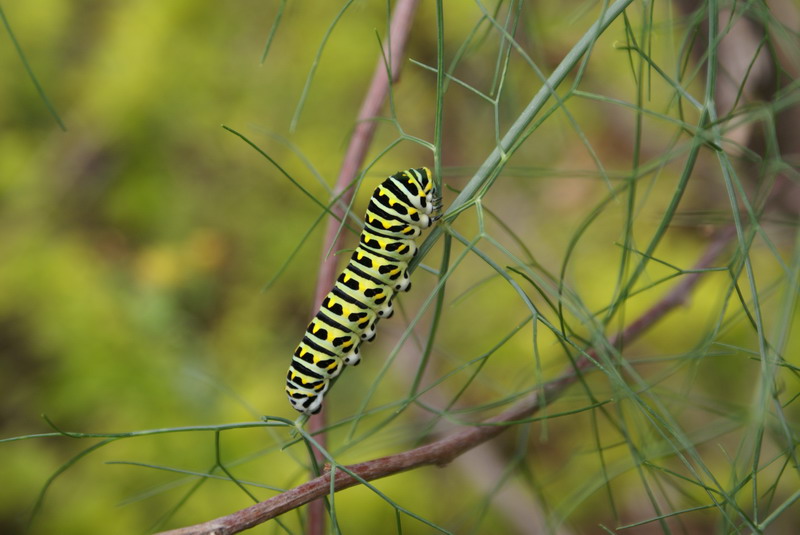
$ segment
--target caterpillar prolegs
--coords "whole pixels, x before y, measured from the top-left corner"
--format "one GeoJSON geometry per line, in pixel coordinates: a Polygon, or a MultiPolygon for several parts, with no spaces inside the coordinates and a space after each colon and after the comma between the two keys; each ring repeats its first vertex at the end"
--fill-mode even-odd
{"type": "Polygon", "coordinates": [[[293,407],[302,413],[311,414],[318,412],[332,379],[338,376],[345,365],[357,365],[360,361],[359,347],[362,341],[374,340],[378,320],[393,315],[392,300],[397,292],[409,290],[411,285],[407,269],[409,261],[418,253],[415,239],[438,219],[441,206],[441,196],[434,186],[430,171],[423,167],[398,172],[385,180],[375,189],[368,206],[358,246],[310,323],[292,358],[286,381],[286,392],[293,407]]]}

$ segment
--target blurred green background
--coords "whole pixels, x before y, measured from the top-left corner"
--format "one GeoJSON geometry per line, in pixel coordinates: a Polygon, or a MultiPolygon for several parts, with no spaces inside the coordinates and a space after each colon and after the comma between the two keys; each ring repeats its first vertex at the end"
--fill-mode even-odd
{"type": "MultiPolygon", "coordinates": [[[[0,215],[3,225],[0,247],[0,439],[52,431],[41,415],[68,432],[103,433],[255,421],[264,414],[295,418],[281,387],[291,353],[310,316],[323,227],[315,228],[273,285],[267,287],[320,215],[320,208],[223,124],[245,134],[325,204],[386,31],[387,6],[360,0],[350,5],[318,55],[321,42],[344,3],[288,1],[264,62],[261,57],[280,2],[118,2],[39,0],[2,5],[8,24],[67,130],[62,132],[32,82],[7,32],[0,41],[0,215]],[[294,129],[290,127],[312,64],[318,56],[319,66],[294,129]]],[[[646,237],[657,225],[683,167],[685,152],[671,153],[678,126],[648,114],[637,134],[635,110],[588,98],[571,98],[533,134],[482,202],[515,233],[489,218],[486,232],[520,255],[527,246],[543,273],[557,273],[579,225],[610,190],[631,177],[631,147],[638,138],[643,166],[653,165],[635,209],[636,232],[646,237]]],[[[568,513],[575,532],[593,533],[602,518],[639,519],[657,516],[641,494],[624,440],[609,435],[604,461],[624,474],[615,480],[616,513],[610,513],[589,415],[555,419],[495,445],[501,469],[485,477],[460,461],[442,472],[430,469],[390,478],[377,486],[399,504],[458,533],[515,532],[513,517],[497,504],[505,468],[548,508],[568,513]]],[[[169,528],[203,521],[251,504],[249,498],[229,481],[208,481],[181,504],[196,478],[152,468],[156,465],[203,473],[215,466],[215,436],[209,432],[165,434],[115,442],[82,458],[53,482],[30,529],[35,533],[146,533],[165,518],[169,528]]],[[[740,457],[720,455],[720,444],[741,448],[746,434],[758,343],[745,314],[724,303],[730,280],[725,272],[709,275],[692,300],[635,347],[635,359],[654,358],[644,372],[671,395],[687,432],[709,431],[708,462],[734,481],[740,457]],[[720,359],[691,353],[711,333],[720,359]],[[679,376],[669,362],[675,354],[691,369],[679,376]]],[[[483,263],[469,254],[450,282],[433,368],[425,386],[490,349],[529,313],[516,294],[483,263]]],[[[442,156],[445,186],[459,189],[494,147],[497,134],[505,131],[541,83],[523,59],[513,54],[497,107],[454,82],[446,93],[442,156]]],[[[370,168],[353,210],[360,215],[371,190],[385,175],[410,166],[433,165],[431,151],[407,140],[382,153],[402,132],[432,141],[436,74],[408,62],[393,94],[396,122],[382,122],[369,154],[370,168]]],[[[22,533],[47,478],[94,441],[60,437],[0,443],[0,533],[22,533]]],[[[680,220],[657,250],[666,265],[651,265],[640,288],[691,266],[707,241],[707,227],[730,219],[728,201],[710,151],[684,199],[680,220]]],[[[615,293],[626,209],[621,199],[602,212],[574,251],[565,280],[589,311],[603,310],[615,293]]],[[[565,368],[565,358],[551,333],[538,332],[539,365],[534,369],[529,324],[496,353],[459,403],[473,407],[527,388],[565,368]]],[[[288,488],[306,478],[302,448],[278,451],[288,433],[244,428],[222,434],[219,452],[239,479],[288,488]]],[[[539,66],[549,73],[600,12],[592,3],[562,2],[525,6],[517,37],[539,66]]],[[[333,422],[354,415],[386,356],[436,284],[435,276],[419,269],[398,317],[382,324],[379,340],[367,348],[363,366],[347,373],[330,395],[333,422]]],[[[757,280],[766,286],[764,315],[791,333],[798,319],[781,308],[797,223],[785,216],[767,231],[775,241],[754,247],[757,280]]],[[[617,46],[627,38],[620,20],[598,41],[579,85],[585,91],[635,103],[640,85],[632,74],[631,58],[617,46]]],[[[330,433],[331,449],[344,464],[404,450],[423,439],[420,410],[362,438],[359,430],[342,427],[330,433]]],[[[368,490],[354,489],[337,496],[338,517],[344,533],[376,533],[394,523],[394,510],[368,490]]],[[[465,49],[458,77],[490,95],[498,64],[498,36],[484,27],[465,49]]],[[[404,398],[427,330],[428,312],[394,362],[371,406],[404,398]]],[[[682,63],[681,26],[665,7],[651,30],[653,57],[671,74],[682,63]]],[[[483,14],[473,3],[449,1],[446,5],[445,57],[450,61],[483,14]]],[[[437,63],[434,3],[422,2],[412,33],[407,56],[432,67],[437,63]]],[[[669,86],[654,76],[641,107],[677,117],[669,86]]],[[[668,288],[630,298],[614,328],[635,317],[668,288]]],[[[454,397],[465,374],[455,374],[431,392],[431,404],[454,397]]],[[[477,232],[475,212],[466,212],[453,226],[471,239],[477,232]]],[[[589,404],[582,390],[552,409],[555,413],[589,404]]],[[[775,487],[776,496],[797,484],[797,465],[775,487]]],[[[430,533],[432,528],[405,518],[403,533],[430,533]]],[[[799,382],[792,373],[781,382],[790,399],[799,382]]],[[[598,379],[596,396],[613,398],[613,388],[598,379]]],[[[290,532],[300,532],[300,515],[283,519],[290,532]]],[[[636,430],[638,417],[620,408],[622,420],[636,430]]],[[[798,366],[796,334],[785,351],[798,366]]],[[[283,533],[273,521],[253,532],[283,533]]],[[[696,111],[684,109],[683,121],[697,121],[696,111]]],[[[713,522],[701,516],[688,532],[713,522]]],[[[260,500],[275,492],[252,488],[260,500]]],[[[510,263],[502,252],[490,251],[499,262],[510,263]]],[[[426,262],[438,266],[438,247],[426,262]]],[[[653,439],[645,430],[631,442],[653,439]]],[[[793,504],[788,518],[800,518],[793,504]]]]}

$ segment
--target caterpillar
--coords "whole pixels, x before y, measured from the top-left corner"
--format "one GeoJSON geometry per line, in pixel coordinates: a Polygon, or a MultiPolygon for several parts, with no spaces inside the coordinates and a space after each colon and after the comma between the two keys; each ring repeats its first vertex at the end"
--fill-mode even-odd
{"type": "Polygon", "coordinates": [[[306,414],[318,413],[333,378],[341,373],[345,365],[358,365],[361,359],[359,349],[361,341],[372,341],[376,334],[376,325],[380,319],[392,317],[393,311],[392,300],[397,292],[408,291],[411,286],[408,273],[408,263],[417,253],[416,239],[440,217],[441,195],[434,186],[429,169],[424,167],[397,172],[384,180],[374,191],[369,202],[358,246],[308,326],[303,337],[294,352],[286,379],[286,392],[293,409],[306,414]]]}

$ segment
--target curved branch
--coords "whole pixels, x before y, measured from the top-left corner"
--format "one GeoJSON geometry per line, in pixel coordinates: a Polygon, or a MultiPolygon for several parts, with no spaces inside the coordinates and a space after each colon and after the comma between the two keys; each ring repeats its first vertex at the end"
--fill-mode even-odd
{"type": "MultiPolygon", "coordinates": [[[[444,466],[460,455],[497,436],[516,423],[529,417],[559,396],[577,380],[581,371],[590,368],[596,351],[590,349],[586,355],[578,358],[569,371],[500,414],[434,442],[403,452],[345,467],[349,473],[338,469],[335,474],[334,489],[340,491],[361,483],[351,473],[367,482],[428,465],[444,466]]],[[[160,535],[228,535],[241,532],[328,494],[331,487],[331,474],[328,473],[259,503],[226,516],[200,524],[166,532],[160,535]]],[[[690,272],[664,297],[622,331],[609,338],[609,343],[615,346],[635,340],[673,309],[685,303],[706,269],[711,267],[735,234],[733,227],[726,227],[720,231],[690,272]]]]}

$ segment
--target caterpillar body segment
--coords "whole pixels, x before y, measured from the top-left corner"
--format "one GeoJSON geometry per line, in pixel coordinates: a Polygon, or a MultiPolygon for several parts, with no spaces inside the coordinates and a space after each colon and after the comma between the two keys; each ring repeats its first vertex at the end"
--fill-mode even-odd
{"type": "Polygon", "coordinates": [[[379,278],[375,277],[351,262],[337,278],[336,285],[341,289],[345,291],[350,291],[350,295],[359,295],[363,298],[362,302],[374,310],[381,317],[390,317],[393,311],[391,303],[394,292],[391,285],[383,283],[379,278]]]}
{"type": "Polygon", "coordinates": [[[407,291],[410,287],[410,280],[407,269],[407,264],[401,261],[398,261],[364,248],[358,248],[351,257],[351,263],[355,264],[363,271],[388,285],[391,285],[395,291],[407,291]]]}
{"type": "MultiPolygon", "coordinates": [[[[304,371],[305,374],[313,378],[320,377],[327,379],[333,378],[339,375],[343,368],[343,356],[320,344],[311,337],[305,335],[293,354],[292,362],[301,365],[304,369],[314,373],[309,374],[304,371]]],[[[358,348],[356,347],[353,352],[358,353],[358,348]]],[[[348,352],[347,356],[351,356],[348,352]]]]}
{"type": "Polygon", "coordinates": [[[399,172],[385,179],[374,191],[368,205],[358,246],[310,323],[303,338],[295,351],[287,374],[285,390],[293,409],[306,414],[313,414],[319,411],[332,380],[340,374],[345,365],[354,366],[360,362],[360,342],[374,340],[378,321],[393,315],[392,300],[397,292],[408,291],[411,285],[408,273],[408,264],[417,253],[416,238],[440,218],[441,196],[434,187],[430,171],[423,167],[399,172]]]}
{"type": "Polygon", "coordinates": [[[404,262],[407,264],[417,254],[417,245],[413,239],[399,239],[365,228],[362,232],[360,238],[360,247],[376,253],[391,257],[404,262]]]}
{"type": "Polygon", "coordinates": [[[360,335],[342,325],[335,320],[330,318],[326,315],[318,312],[309,324],[303,341],[307,343],[311,342],[318,346],[327,350],[347,362],[357,357],[358,349],[360,342],[360,335]]]}
{"type": "Polygon", "coordinates": [[[370,341],[374,338],[376,330],[377,316],[376,312],[360,302],[343,294],[331,291],[324,299],[318,314],[324,314],[329,317],[338,321],[353,332],[360,333],[361,340],[370,341]]]}
{"type": "Polygon", "coordinates": [[[413,226],[403,221],[385,219],[377,213],[371,216],[368,213],[365,223],[365,227],[380,235],[393,237],[402,239],[407,238],[413,239],[421,235],[422,231],[421,228],[413,226]]]}

